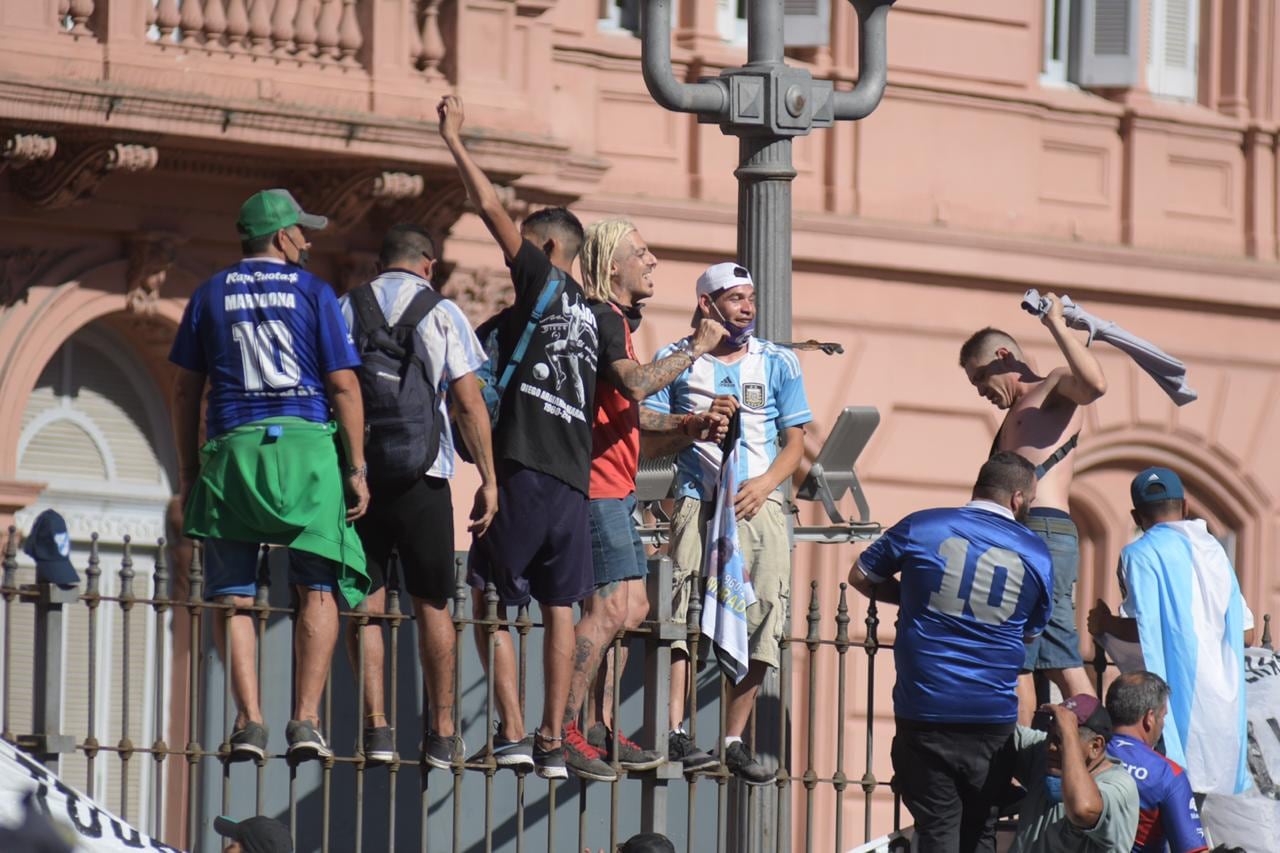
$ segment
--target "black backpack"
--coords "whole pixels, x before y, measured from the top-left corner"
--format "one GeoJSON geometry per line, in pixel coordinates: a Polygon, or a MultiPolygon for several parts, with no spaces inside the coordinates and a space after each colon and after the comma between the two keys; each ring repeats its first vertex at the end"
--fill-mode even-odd
{"type": "Polygon", "coordinates": [[[415,328],[443,298],[431,288],[426,286],[416,294],[395,324],[389,327],[370,283],[351,291],[350,299],[356,323],[355,341],[362,360],[357,372],[362,394],[365,419],[365,457],[368,465],[370,484],[374,486],[403,486],[423,477],[437,456],[442,426],[438,405],[438,389],[431,381],[415,328]]]}

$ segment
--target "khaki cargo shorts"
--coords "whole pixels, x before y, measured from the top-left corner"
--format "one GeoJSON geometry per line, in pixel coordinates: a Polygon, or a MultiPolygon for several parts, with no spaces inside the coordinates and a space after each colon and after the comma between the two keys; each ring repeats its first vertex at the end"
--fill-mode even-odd
{"type": "MultiPolygon", "coordinates": [[[[791,557],[784,512],[779,501],[769,499],[753,519],[738,523],[739,544],[758,601],[746,609],[750,658],[776,668],[780,660],[780,647],[789,606],[791,557]]],[[[677,500],[671,525],[670,556],[673,562],[673,620],[682,623],[686,622],[691,594],[702,592],[701,573],[705,532],[714,510],[714,504],[687,497],[677,500]]],[[[687,644],[678,640],[672,647],[688,655],[687,644]]]]}

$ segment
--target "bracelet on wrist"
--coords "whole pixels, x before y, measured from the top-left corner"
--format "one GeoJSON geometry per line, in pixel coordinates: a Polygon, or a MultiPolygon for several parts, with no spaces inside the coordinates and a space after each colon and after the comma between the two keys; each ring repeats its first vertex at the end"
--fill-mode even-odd
{"type": "Polygon", "coordinates": [[[367,478],[368,472],[368,465],[366,463],[358,466],[347,466],[344,471],[345,475],[349,477],[353,477],[367,478]]]}

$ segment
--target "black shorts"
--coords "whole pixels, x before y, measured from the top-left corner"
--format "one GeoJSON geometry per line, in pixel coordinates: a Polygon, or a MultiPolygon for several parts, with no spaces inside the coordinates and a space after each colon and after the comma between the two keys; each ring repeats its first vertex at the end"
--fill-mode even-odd
{"type": "Polygon", "coordinates": [[[519,606],[532,598],[545,605],[572,605],[590,596],[595,586],[588,497],[552,475],[508,463],[499,468],[499,510],[485,536],[472,545],[469,561],[469,583],[480,591],[489,582],[494,583],[503,606],[519,606]]]}
{"type": "Polygon", "coordinates": [[[364,548],[373,592],[385,586],[390,557],[393,551],[398,553],[400,586],[416,598],[439,602],[450,599],[455,595],[454,542],[454,526],[450,484],[447,479],[425,477],[401,491],[374,491],[365,515],[355,523],[364,548]]]}

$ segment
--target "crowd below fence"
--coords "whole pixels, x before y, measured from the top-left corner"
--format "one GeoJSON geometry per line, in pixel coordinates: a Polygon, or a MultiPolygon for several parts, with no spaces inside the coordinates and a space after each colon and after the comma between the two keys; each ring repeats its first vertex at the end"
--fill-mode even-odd
{"type": "MultiPolygon", "coordinates": [[[[1011,334],[988,326],[961,347],[959,364],[975,390],[1007,414],[965,506],[913,512],[860,552],[847,584],[869,598],[864,639],[851,638],[847,585],[841,582],[832,638],[823,638],[818,582],[811,587],[804,638],[787,636],[792,579],[787,486],[801,464],[811,415],[799,360],[790,346],[755,337],[755,280],[733,260],[710,265],[694,284],[692,332],[642,363],[633,345],[659,262],[632,222],[616,218],[583,226],[567,208],[539,209],[517,226],[463,143],[463,103],[448,95],[439,106],[440,131],[474,208],[510,267],[515,303],[475,328],[432,285],[438,238],[412,223],[388,230],[374,279],[341,296],[306,268],[311,235],[328,224],[282,189],[261,190],[242,205],[237,223],[244,259],[201,284],[188,303],[171,352],[180,538],[200,545],[174,550],[189,596],[172,596],[163,544],[157,556],[153,599],[138,597],[127,543],[117,596],[102,595],[96,544],[81,595],[65,523],[52,509],[39,516],[23,541],[40,583],[16,588],[16,531],[10,532],[4,563],[4,737],[47,761],[70,751],[151,756],[161,777],[169,757],[183,756],[193,797],[205,759],[222,761],[225,806],[234,762],[256,763],[260,814],[272,727],[283,722],[290,786],[310,761],[324,767],[322,849],[329,849],[331,769],[349,763],[356,770],[355,847],[360,848],[365,773],[386,766],[394,812],[396,774],[406,764],[422,769],[422,849],[428,848],[428,773],[452,774],[453,849],[459,846],[464,773],[485,777],[484,849],[492,849],[493,784],[498,770],[513,770],[522,805],[528,772],[549,780],[547,849],[556,849],[556,780],[613,783],[608,842],[617,844],[618,786],[629,776],[642,782],[642,829],[666,831],[666,782],[701,774],[717,786],[716,848],[723,849],[730,783],[748,811],[767,801],[752,788],[777,792],[776,850],[790,849],[781,814],[793,781],[806,789],[805,838],[813,836],[815,786],[829,783],[837,798],[835,840],[842,844],[845,730],[837,730],[836,773],[819,779],[810,735],[804,773],[786,749],[794,722],[781,713],[776,754],[755,749],[752,723],[766,677],[789,677],[789,647],[804,644],[812,681],[821,648],[836,653],[843,715],[847,653],[860,644],[868,657],[868,707],[873,705],[880,602],[896,605],[893,789],[912,816],[918,850],[994,850],[999,817],[1018,814],[1014,851],[1208,849],[1197,806],[1205,795],[1235,796],[1250,788],[1244,649],[1255,627],[1226,553],[1201,520],[1191,519],[1182,479],[1164,466],[1139,472],[1129,492],[1140,536],[1121,553],[1119,613],[1098,601],[1087,624],[1124,673],[1105,693],[1082,661],[1075,596],[1080,551],[1068,499],[1084,411],[1107,392],[1100,363],[1064,319],[1064,301],[1051,293],[1034,310],[1067,364],[1041,373],[1011,334]],[[162,626],[169,610],[186,609],[192,631],[188,744],[133,745],[126,698],[119,743],[70,742],[55,723],[61,683],[36,697],[33,738],[16,737],[9,724],[13,607],[36,606],[36,685],[48,684],[64,607],[118,603],[126,626],[136,605],[148,604],[162,626]],[[404,591],[416,629],[423,701],[416,756],[398,748],[396,665],[404,591]],[[655,559],[640,538],[636,483],[641,458],[675,458],[665,553],[655,559]],[[198,742],[201,631],[210,630],[232,707],[216,751],[198,742]],[[282,721],[265,714],[265,628],[275,613],[292,619],[290,712],[282,721]],[[460,691],[468,627],[485,677],[481,744],[464,746],[460,691]],[[645,641],[645,727],[632,739],[619,718],[630,644],[624,637],[645,641]],[[459,457],[475,465],[480,483],[468,510],[469,551],[455,556],[452,480],[459,457]],[[716,740],[698,737],[699,665],[721,676],[716,740]],[[529,732],[526,656],[534,627],[541,631],[541,717],[529,732]],[[351,755],[333,745],[333,692],[353,696],[358,718],[351,755]],[[270,605],[266,580],[272,555],[288,571],[291,607],[270,605]],[[342,640],[354,685],[332,683],[334,650],[342,640]]],[[[871,840],[872,713],[867,713],[864,836],[871,840]]],[[[696,786],[689,784],[685,850],[695,844],[696,786]]],[[[199,814],[189,810],[187,843],[197,845],[199,814]]],[[[523,806],[517,805],[517,850],[523,846],[523,806]]],[[[292,792],[287,831],[300,831],[292,792]]],[[[121,787],[120,818],[129,816],[128,785],[121,787]]],[[[585,784],[577,840],[585,846],[585,784]]],[[[131,669],[126,642],[122,671],[126,695],[131,669]]]]}

